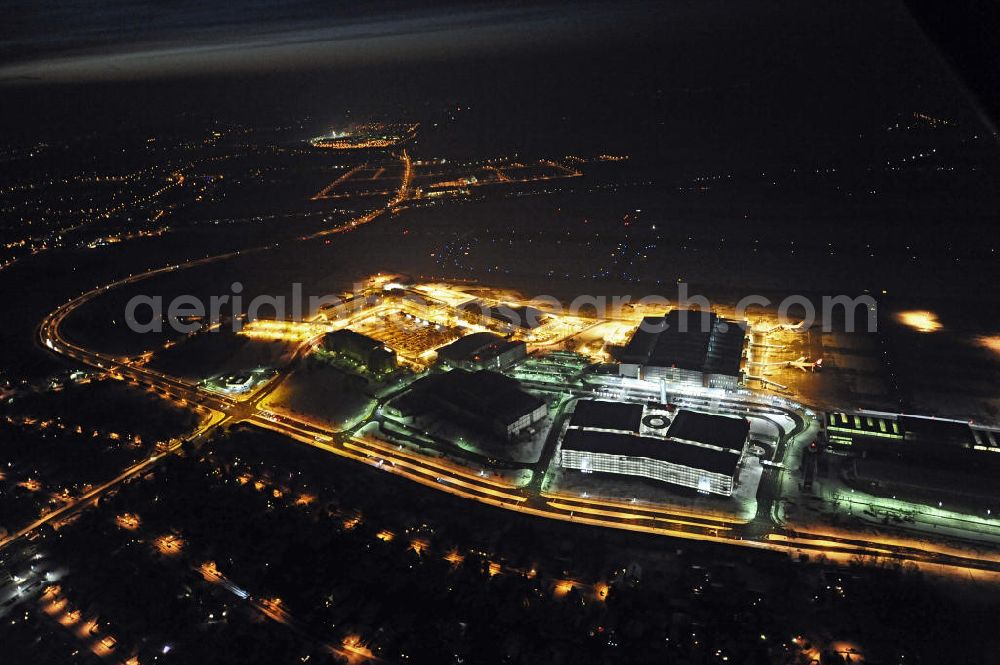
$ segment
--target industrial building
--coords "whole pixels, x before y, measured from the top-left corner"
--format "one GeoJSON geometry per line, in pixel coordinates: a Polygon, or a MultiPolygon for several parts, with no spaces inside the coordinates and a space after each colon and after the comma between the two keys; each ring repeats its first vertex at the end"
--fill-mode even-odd
{"type": "Polygon", "coordinates": [[[728,496],[732,494],[749,437],[749,423],[746,419],[682,410],[673,415],[661,406],[589,400],[579,400],[562,442],[559,456],[560,466],[590,473],[597,472],[636,476],[695,489],[700,492],[728,496]]]}
{"type": "Polygon", "coordinates": [[[898,498],[903,501],[940,507],[977,516],[1000,512],[1000,491],[995,480],[1000,467],[1000,430],[960,420],[897,414],[829,412],[823,419],[825,440],[830,448],[852,454],[844,467],[844,479],[851,485],[877,496],[898,498]]]}
{"type": "Polygon", "coordinates": [[[975,470],[987,468],[994,469],[1000,466],[1000,432],[984,427],[975,427],[964,421],[920,416],[866,413],[829,412],[825,417],[824,430],[828,444],[831,448],[848,451],[875,458],[886,458],[919,465],[975,470]]]}
{"type": "Polygon", "coordinates": [[[463,337],[437,350],[438,362],[451,367],[469,370],[486,369],[500,370],[508,367],[527,356],[527,350],[525,342],[507,339],[488,332],[478,332],[463,337]]]}
{"type": "Polygon", "coordinates": [[[396,353],[377,340],[367,336],[348,329],[342,329],[324,334],[323,345],[325,350],[346,359],[368,371],[376,373],[390,371],[396,367],[397,361],[396,353]]]}
{"type": "Polygon", "coordinates": [[[547,416],[547,406],[545,401],[521,389],[519,382],[503,375],[487,370],[471,372],[461,369],[455,369],[448,372],[428,375],[416,381],[408,391],[387,406],[388,414],[416,423],[427,422],[442,418],[452,419],[472,428],[490,432],[504,439],[512,439],[547,416]]]}
{"type": "Polygon", "coordinates": [[[547,318],[541,310],[528,306],[515,306],[504,304],[492,305],[479,300],[473,300],[457,306],[468,321],[507,333],[513,333],[517,332],[526,333],[538,328],[546,322],[547,318]]]}
{"type": "Polygon", "coordinates": [[[662,380],[700,386],[733,389],[742,382],[741,365],[746,334],[745,322],[722,318],[714,313],[688,310],[673,310],[661,317],[645,317],[626,345],[613,351],[621,376],[656,381],[662,380]]]}

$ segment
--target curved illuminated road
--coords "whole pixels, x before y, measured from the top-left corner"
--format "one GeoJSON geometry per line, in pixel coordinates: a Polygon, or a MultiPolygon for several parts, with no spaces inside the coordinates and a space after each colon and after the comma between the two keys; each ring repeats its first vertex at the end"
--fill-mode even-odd
{"type": "MultiPolygon", "coordinates": [[[[211,417],[197,432],[142,461],[67,506],[45,516],[0,541],[0,549],[50,521],[59,520],[94,502],[101,494],[145,470],[187,442],[201,439],[218,426],[242,422],[271,430],[340,457],[347,458],[461,498],[538,517],[665,536],[796,554],[821,554],[842,562],[858,556],[913,562],[946,572],[965,574],[972,570],[1000,572],[1000,555],[975,554],[946,546],[845,532],[826,534],[795,532],[772,523],[761,530],[760,519],[750,522],[729,516],[648,503],[620,501],[544,492],[537,476],[529,483],[517,485],[485,470],[479,471],[393,444],[332,429],[326,425],[290,415],[274,413],[260,407],[264,397],[280,383],[280,377],[245,401],[202,390],[192,383],[112,355],[86,349],[63,338],[59,327],[71,312],[109,290],[164,274],[275,247],[271,245],[189,261],[131,276],[87,292],[57,308],[42,321],[38,329],[39,341],[55,353],[103,370],[132,383],[148,387],[191,408],[211,411],[211,417]]],[[[337,227],[299,238],[303,240],[349,231],[371,221],[407,199],[412,178],[410,157],[402,152],[404,170],[398,193],[385,205],[337,227]]]]}

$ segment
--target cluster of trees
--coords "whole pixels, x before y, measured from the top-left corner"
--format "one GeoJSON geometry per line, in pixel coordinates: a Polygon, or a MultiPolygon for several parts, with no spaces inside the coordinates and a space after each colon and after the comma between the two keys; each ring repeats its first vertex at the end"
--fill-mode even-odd
{"type": "Polygon", "coordinates": [[[14,402],[3,405],[1,412],[31,416],[40,420],[55,419],[88,430],[104,432],[116,432],[127,436],[138,435],[143,439],[167,439],[192,429],[198,418],[189,410],[178,407],[143,389],[130,386],[121,382],[108,380],[80,385],[69,381],[63,390],[28,394],[18,397],[14,402]]]}
{"type": "Polygon", "coordinates": [[[973,634],[991,614],[945,598],[913,571],[859,562],[850,570],[722,549],[673,549],[685,545],[631,534],[606,533],[573,525],[554,525],[453,501],[391,477],[338,461],[270,434],[237,429],[208,444],[198,455],[167,459],[155,472],[129,485],[74,524],[49,537],[56,555],[69,569],[64,592],[112,628],[124,647],[147,654],[169,642],[174,648],[157,662],[217,662],[238,652],[251,662],[290,662],[290,656],[316,655],[320,663],[330,658],[324,647],[356,634],[384,662],[435,663],[775,663],[804,665],[818,654],[823,664],[849,662],[827,647],[836,639],[852,638],[873,662],[946,662],[959,662],[987,639],[973,634]],[[196,571],[206,561],[250,595],[251,603],[206,580],[196,571]],[[251,601],[278,597],[289,614],[287,625],[263,618],[251,601]],[[164,557],[152,546],[156,535],[178,532],[184,543],[179,554],[164,557]],[[114,525],[113,515],[127,511],[139,514],[141,527],[131,533],[114,525]],[[594,594],[595,582],[609,582],[606,597],[594,594]],[[809,649],[791,640],[797,634],[809,636],[809,649]],[[569,592],[557,581],[575,579],[569,592]]]}
{"type": "Polygon", "coordinates": [[[94,384],[78,385],[71,383],[62,391],[25,394],[0,406],[0,464],[4,468],[0,480],[0,528],[12,530],[37,517],[46,504],[52,503],[51,494],[68,491],[67,500],[88,487],[110,479],[149,453],[156,441],[168,439],[193,429],[197,420],[192,413],[169,404],[154,395],[114,382],[107,381],[94,384]],[[29,480],[39,482],[39,490],[23,485],[29,480]]]}

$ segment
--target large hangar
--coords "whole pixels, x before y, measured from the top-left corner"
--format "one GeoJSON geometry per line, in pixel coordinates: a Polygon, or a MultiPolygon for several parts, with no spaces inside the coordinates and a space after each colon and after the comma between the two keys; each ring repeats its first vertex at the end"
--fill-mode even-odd
{"type": "Polygon", "coordinates": [[[645,317],[626,345],[614,351],[621,376],[659,381],[663,380],[707,387],[734,388],[742,382],[741,365],[746,335],[746,322],[719,317],[716,313],[688,310],[673,310],[661,317],[645,317]]]}
{"type": "Polygon", "coordinates": [[[547,417],[547,406],[544,400],[523,390],[517,380],[489,370],[469,371],[459,368],[447,372],[430,374],[415,381],[409,389],[386,406],[393,416],[414,422],[429,422],[439,418],[459,421],[479,430],[488,431],[505,439],[514,439],[527,429],[547,417]]]}

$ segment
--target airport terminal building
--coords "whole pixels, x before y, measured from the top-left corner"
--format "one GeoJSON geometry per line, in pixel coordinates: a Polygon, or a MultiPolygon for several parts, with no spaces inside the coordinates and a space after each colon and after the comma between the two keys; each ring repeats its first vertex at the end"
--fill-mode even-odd
{"type": "Polygon", "coordinates": [[[488,304],[480,300],[471,300],[459,305],[457,309],[467,321],[507,334],[528,334],[548,321],[548,317],[540,310],[534,307],[503,304],[497,305],[488,304]]]}
{"type": "Polygon", "coordinates": [[[749,439],[749,422],[745,419],[684,410],[672,413],[657,405],[587,400],[579,400],[561,444],[559,458],[560,466],[588,473],[605,473],[640,477],[694,489],[702,493],[730,496],[733,492],[749,439]]]}
{"type": "Polygon", "coordinates": [[[645,317],[626,345],[612,352],[619,364],[619,373],[623,376],[653,381],[665,380],[671,382],[717,388],[735,389],[742,381],[741,365],[746,335],[746,326],[744,322],[720,317],[714,313],[683,310],[673,310],[661,317],[645,317]]]}
{"type": "Polygon", "coordinates": [[[486,369],[500,370],[506,368],[527,356],[527,348],[523,341],[512,340],[487,332],[477,332],[463,337],[436,350],[438,363],[452,367],[469,370],[486,369]]]}
{"type": "Polygon", "coordinates": [[[397,361],[396,353],[380,341],[348,329],[342,329],[325,334],[323,341],[324,349],[331,353],[341,356],[371,371],[377,372],[388,371],[396,367],[397,361]]]}

